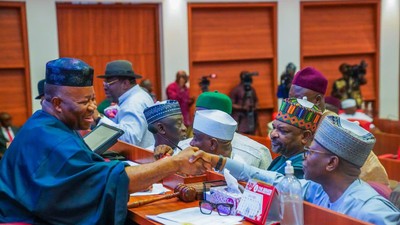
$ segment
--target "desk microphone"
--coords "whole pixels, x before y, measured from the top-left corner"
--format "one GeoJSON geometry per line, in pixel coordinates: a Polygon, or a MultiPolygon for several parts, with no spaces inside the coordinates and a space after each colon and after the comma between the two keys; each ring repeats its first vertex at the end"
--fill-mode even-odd
{"type": "MultiPolygon", "coordinates": [[[[162,135],[160,135],[163,139],[173,146],[177,148],[182,151],[182,148],[180,147],[168,138],[162,135]]],[[[158,133],[158,130],[153,126],[148,126],[148,129],[151,133],[156,134],[158,133]]]]}

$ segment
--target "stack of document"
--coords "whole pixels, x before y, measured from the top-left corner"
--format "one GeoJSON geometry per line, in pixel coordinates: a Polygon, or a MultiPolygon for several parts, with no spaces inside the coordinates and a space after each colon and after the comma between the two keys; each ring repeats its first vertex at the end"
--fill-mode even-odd
{"type": "Polygon", "coordinates": [[[171,212],[159,214],[160,215],[148,215],[147,218],[151,219],[160,223],[167,225],[180,225],[184,224],[187,225],[213,225],[217,224],[220,225],[229,225],[240,224],[244,217],[238,216],[219,216],[217,212],[213,212],[209,215],[201,214],[199,207],[193,207],[171,212]]]}
{"type": "Polygon", "coordinates": [[[154,195],[163,194],[170,190],[166,188],[160,183],[157,183],[153,184],[151,189],[147,190],[148,191],[136,192],[129,195],[131,196],[141,196],[154,195]]]}

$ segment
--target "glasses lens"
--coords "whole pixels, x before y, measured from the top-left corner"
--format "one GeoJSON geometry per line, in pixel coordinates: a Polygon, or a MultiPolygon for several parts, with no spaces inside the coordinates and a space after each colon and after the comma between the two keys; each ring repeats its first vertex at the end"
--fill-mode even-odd
{"type": "Polygon", "coordinates": [[[217,204],[217,210],[219,214],[219,215],[223,216],[227,216],[231,214],[232,205],[230,204],[217,204]]]}
{"type": "Polygon", "coordinates": [[[213,210],[213,208],[212,204],[206,201],[201,201],[199,207],[200,205],[200,209],[201,213],[206,214],[211,214],[212,210],[213,210]]]}

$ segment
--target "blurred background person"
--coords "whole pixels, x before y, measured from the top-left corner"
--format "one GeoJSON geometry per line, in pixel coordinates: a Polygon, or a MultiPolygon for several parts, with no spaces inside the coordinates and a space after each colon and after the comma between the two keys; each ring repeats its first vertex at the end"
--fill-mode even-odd
{"type": "Polygon", "coordinates": [[[35,97],[36,100],[40,100],[40,102],[42,102],[44,98],[44,93],[45,79],[43,79],[39,81],[37,85],[38,94],[39,95],[35,97]]]}
{"type": "Polygon", "coordinates": [[[332,96],[325,96],[325,108],[330,111],[335,112],[333,113],[339,114],[339,110],[341,109],[341,103],[340,99],[337,98],[332,96]]]}
{"type": "Polygon", "coordinates": [[[154,102],[157,102],[157,100],[156,96],[153,91],[153,85],[151,81],[149,80],[151,79],[145,79],[141,81],[139,85],[143,88],[143,90],[147,92],[152,98],[154,102]]]}
{"type": "Polygon", "coordinates": [[[13,126],[12,123],[12,118],[10,114],[6,112],[0,112],[0,122],[1,126],[0,141],[0,159],[2,158],[8,146],[13,140],[15,136],[19,130],[19,127],[13,126]]]}
{"type": "Polygon", "coordinates": [[[168,85],[166,90],[167,98],[171,100],[177,100],[179,103],[182,113],[184,119],[184,123],[190,133],[192,122],[192,118],[191,120],[189,109],[190,111],[190,107],[194,102],[194,98],[189,96],[189,90],[187,84],[188,80],[188,76],[186,72],[182,70],[181,70],[176,73],[176,81],[168,85]]]}
{"type": "Polygon", "coordinates": [[[364,85],[368,82],[365,77],[367,64],[363,59],[359,64],[351,65],[346,63],[342,63],[339,67],[339,71],[342,73],[342,77],[336,80],[333,84],[331,95],[338,98],[342,101],[351,98],[355,100],[358,109],[360,109],[363,102],[362,94],[359,86],[364,85]]]}
{"type": "Polygon", "coordinates": [[[240,74],[240,84],[233,88],[229,95],[231,99],[232,103],[232,116],[238,123],[238,132],[241,133],[255,135],[258,123],[257,111],[256,110],[258,107],[258,99],[257,94],[255,89],[251,86],[253,81],[252,77],[259,74],[256,72],[242,71],[240,74]]]}
{"type": "MultiPolygon", "coordinates": [[[[286,67],[285,71],[281,74],[280,79],[280,83],[278,86],[277,97],[280,99],[284,99],[289,97],[289,92],[295,72],[296,72],[296,66],[292,63],[290,61],[286,67]]],[[[280,104],[282,102],[279,102],[279,106],[280,104]]]]}

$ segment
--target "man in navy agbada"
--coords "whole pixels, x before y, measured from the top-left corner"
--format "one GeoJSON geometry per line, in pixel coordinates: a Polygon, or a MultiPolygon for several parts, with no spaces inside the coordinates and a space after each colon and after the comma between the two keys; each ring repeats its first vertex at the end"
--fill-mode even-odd
{"type": "Polygon", "coordinates": [[[127,203],[130,193],[145,189],[150,185],[173,173],[178,172],[189,174],[200,174],[210,167],[200,161],[190,164],[188,159],[194,152],[193,148],[188,148],[177,155],[153,163],[131,167],[120,161],[113,161],[107,162],[101,157],[90,150],[76,130],[88,129],[93,122],[93,114],[96,109],[95,96],[93,88],[93,69],[81,60],[69,58],[61,58],[47,62],[46,69],[45,95],[42,104],[42,110],[38,110],[28,120],[13,141],[0,163],[0,223],[19,222],[34,224],[124,224],[127,211],[127,203]]]}

